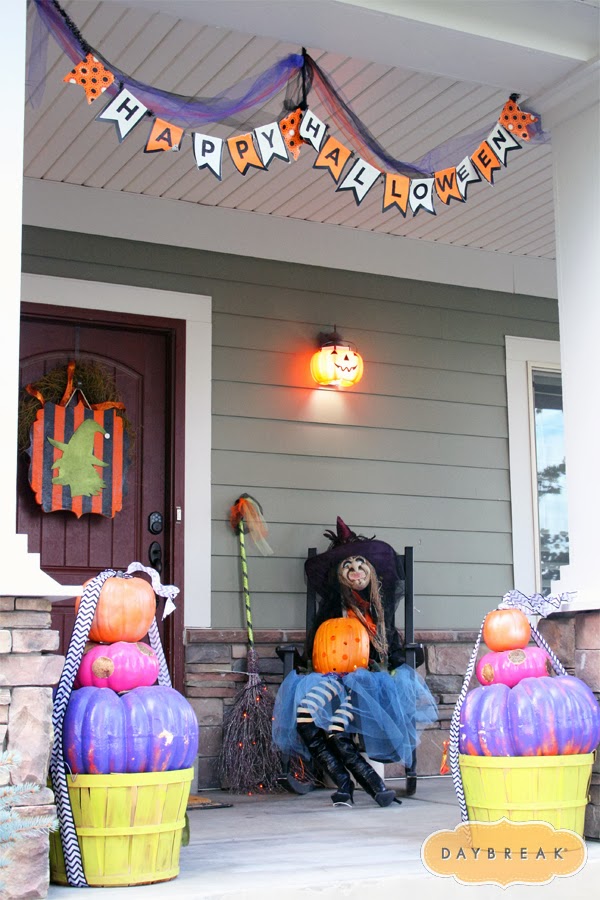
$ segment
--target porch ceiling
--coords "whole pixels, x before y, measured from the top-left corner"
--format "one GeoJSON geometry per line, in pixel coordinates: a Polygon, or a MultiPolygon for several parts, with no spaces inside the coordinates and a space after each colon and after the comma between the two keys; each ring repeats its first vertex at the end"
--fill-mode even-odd
{"type": "MultiPolygon", "coordinates": [[[[410,161],[454,136],[492,125],[511,91],[541,105],[555,83],[568,77],[598,52],[598,5],[596,0],[559,0],[444,4],[460,14],[452,30],[438,23],[444,3],[420,4],[430,21],[419,21],[412,2],[270,2],[263,0],[240,2],[130,0],[129,4],[72,0],[63,4],[90,44],[98,48],[106,58],[141,81],[182,94],[211,96],[257,73],[303,45],[343,92],[358,116],[393,155],[410,161]],[[476,25],[472,8],[486,6],[486,16],[476,25]],[[511,34],[517,10],[521,25],[511,34]]],[[[80,88],[62,83],[71,63],[51,37],[49,43],[45,92],[40,108],[26,107],[25,176],[32,178],[258,213],[523,256],[554,258],[555,246],[550,144],[531,146],[511,155],[509,167],[497,174],[496,186],[474,185],[466,204],[436,205],[436,217],[421,211],[415,218],[381,210],[382,189],[374,188],[359,208],[349,192],[337,193],[328,173],[312,169],[315,154],[309,147],[289,166],[276,160],[268,173],[252,170],[242,178],[225,157],[222,182],[197,170],[187,135],[180,153],[143,154],[148,128],[141,124],[119,145],[113,127],[95,120],[100,104],[88,106],[80,88]]],[[[213,126],[204,130],[225,138],[280,117],[283,94],[233,127],[213,126]]],[[[313,92],[309,99],[311,109],[328,122],[328,115],[313,92]]],[[[29,9],[29,33],[36,12],[29,9]]]]}

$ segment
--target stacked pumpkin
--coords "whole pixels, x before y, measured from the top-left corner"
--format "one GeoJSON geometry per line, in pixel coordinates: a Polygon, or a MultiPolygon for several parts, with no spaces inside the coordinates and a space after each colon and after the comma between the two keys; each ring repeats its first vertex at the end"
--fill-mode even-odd
{"type": "Polygon", "coordinates": [[[496,757],[555,756],[592,753],[600,739],[600,709],[590,688],[576,677],[565,675],[551,677],[552,665],[547,653],[539,647],[528,647],[531,631],[527,616],[517,608],[496,609],[485,618],[482,638],[490,651],[480,659],[475,672],[481,686],[468,693],[461,710],[459,748],[461,755],[496,757]]]}
{"type": "Polygon", "coordinates": [[[152,648],[143,641],[155,617],[155,595],[150,585],[141,578],[117,576],[106,579],[102,588],[89,634],[90,643],[86,647],[64,719],[63,742],[65,759],[72,773],[93,775],[127,773],[159,772],[186,769],[193,765],[198,750],[198,725],[193,709],[185,698],[170,687],[155,684],[159,674],[159,662],[152,648]]]}

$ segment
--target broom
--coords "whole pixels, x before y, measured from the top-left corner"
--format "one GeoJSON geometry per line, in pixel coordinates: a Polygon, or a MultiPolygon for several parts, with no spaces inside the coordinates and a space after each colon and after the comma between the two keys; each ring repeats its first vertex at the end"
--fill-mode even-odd
{"type": "Polygon", "coordinates": [[[278,788],[277,780],[281,773],[281,759],[272,746],[272,723],[274,698],[259,674],[258,655],[254,645],[254,639],[245,544],[245,531],[249,533],[260,552],[265,556],[273,553],[266,540],[267,528],[260,504],[248,494],[242,494],[230,509],[230,524],[238,536],[246,623],[248,639],[247,666],[248,681],[237,697],[225,716],[220,771],[222,782],[230,791],[237,793],[268,792],[278,788]]]}

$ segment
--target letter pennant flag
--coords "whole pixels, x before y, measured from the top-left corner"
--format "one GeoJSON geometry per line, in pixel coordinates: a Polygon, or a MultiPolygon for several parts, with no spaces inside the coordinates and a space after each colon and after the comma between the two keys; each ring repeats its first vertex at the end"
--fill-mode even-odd
{"type": "MultiPolygon", "coordinates": [[[[509,153],[522,148],[521,141],[528,141],[542,130],[538,116],[520,109],[516,102],[517,95],[512,95],[489,134],[472,153],[456,164],[419,177],[383,171],[345,145],[329,131],[328,125],[309,109],[295,109],[282,118],[259,127],[248,133],[225,138],[197,132],[191,132],[193,154],[198,170],[208,169],[220,182],[223,177],[223,152],[226,144],[233,166],[243,176],[252,168],[266,171],[275,158],[287,162],[297,160],[303,144],[311,145],[316,153],[313,168],[327,170],[337,186],[336,192],[351,191],[357,206],[361,204],[378,181],[383,181],[382,212],[397,211],[405,218],[409,210],[414,217],[421,209],[436,216],[435,201],[448,206],[452,200],[461,203],[466,201],[470,185],[484,181],[493,184],[495,173],[508,165],[509,153]]],[[[124,86],[96,118],[115,124],[119,141],[123,141],[144,116],[149,115],[153,121],[144,149],[146,153],[180,150],[185,132],[184,128],[156,116],[130,91],[124,86]]],[[[114,77],[95,56],[88,54],[63,80],[84,86],[89,104],[114,82],[114,77]]]]}
{"type": "Polygon", "coordinates": [[[147,112],[147,108],[139,101],[135,97],[129,90],[123,89],[104,109],[96,118],[101,121],[111,121],[115,123],[119,142],[123,141],[131,131],[139,122],[147,112]]]}

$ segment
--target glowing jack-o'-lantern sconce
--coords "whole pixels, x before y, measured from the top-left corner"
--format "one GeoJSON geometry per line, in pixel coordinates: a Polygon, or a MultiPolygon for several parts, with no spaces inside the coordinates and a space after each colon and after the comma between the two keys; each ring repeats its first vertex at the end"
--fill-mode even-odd
{"type": "Polygon", "coordinates": [[[354,346],[343,340],[335,330],[332,334],[319,334],[320,349],[312,356],[310,369],[313,379],[321,386],[350,387],[358,383],[362,378],[364,369],[363,359],[354,346]]]}

